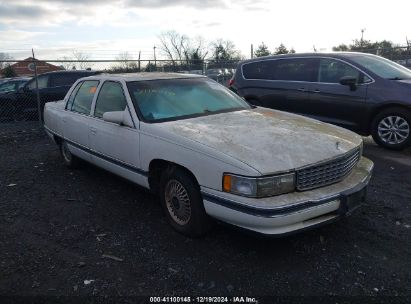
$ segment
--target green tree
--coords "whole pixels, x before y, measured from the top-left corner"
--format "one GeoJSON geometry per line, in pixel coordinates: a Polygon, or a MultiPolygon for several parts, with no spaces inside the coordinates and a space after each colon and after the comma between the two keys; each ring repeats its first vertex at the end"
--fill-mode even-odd
{"type": "Polygon", "coordinates": [[[213,54],[213,59],[218,62],[219,61],[239,60],[241,57],[240,51],[237,50],[234,43],[232,41],[228,40],[218,39],[218,40],[212,43],[211,46],[214,51],[213,54]]]}
{"type": "Polygon", "coordinates": [[[7,66],[3,69],[2,73],[5,78],[16,77],[18,76],[16,72],[15,71],[12,66],[9,65],[7,66]]]}
{"type": "Polygon", "coordinates": [[[267,46],[263,41],[254,52],[255,57],[269,56],[270,54],[270,52],[267,46]]]}
{"type": "MultiPolygon", "coordinates": [[[[278,55],[281,54],[286,54],[291,53],[291,50],[290,52],[282,42],[275,50],[274,54],[278,55]]],[[[292,52],[295,53],[295,52],[292,48],[292,52]]]]}
{"type": "Polygon", "coordinates": [[[335,51],[348,51],[350,50],[350,46],[349,46],[345,44],[340,44],[340,45],[332,47],[332,50],[335,51]]]}
{"type": "Polygon", "coordinates": [[[351,45],[341,44],[338,46],[332,47],[333,51],[356,51],[375,54],[385,57],[392,58],[399,58],[406,53],[406,50],[400,48],[392,42],[387,40],[377,41],[373,42],[369,40],[362,40],[354,39],[351,45]]]}
{"type": "Polygon", "coordinates": [[[146,72],[151,72],[156,71],[156,65],[155,67],[154,63],[149,62],[146,66],[144,70],[146,72]]]}

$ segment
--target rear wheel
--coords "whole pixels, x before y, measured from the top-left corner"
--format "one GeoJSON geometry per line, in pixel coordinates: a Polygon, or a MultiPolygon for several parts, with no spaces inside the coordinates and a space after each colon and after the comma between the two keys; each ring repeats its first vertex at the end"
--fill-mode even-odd
{"type": "Polygon", "coordinates": [[[60,146],[60,151],[65,165],[70,168],[78,168],[80,164],[80,160],[70,152],[69,148],[66,141],[62,141],[61,145],[60,146]]]}
{"type": "Polygon", "coordinates": [[[171,226],[177,231],[183,234],[193,237],[197,237],[205,234],[211,228],[210,220],[205,211],[202,198],[199,187],[195,180],[185,170],[178,168],[173,168],[165,171],[162,175],[160,185],[160,195],[162,207],[171,226]]]}
{"type": "Polygon", "coordinates": [[[400,150],[405,148],[411,144],[411,138],[410,134],[411,124],[411,112],[403,108],[397,108],[392,107],[382,111],[375,117],[372,126],[372,136],[375,142],[384,147],[390,149],[396,150],[400,150]]]}

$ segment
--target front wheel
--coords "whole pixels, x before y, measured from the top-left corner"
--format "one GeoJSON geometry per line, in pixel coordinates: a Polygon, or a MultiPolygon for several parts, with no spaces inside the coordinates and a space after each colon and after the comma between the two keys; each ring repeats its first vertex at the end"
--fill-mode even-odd
{"type": "Polygon", "coordinates": [[[389,108],[382,111],[374,118],[372,126],[372,136],[375,142],[380,145],[386,148],[396,150],[400,150],[405,148],[411,144],[410,128],[411,126],[411,114],[408,110],[401,108],[389,108]]]}
{"type": "Polygon", "coordinates": [[[171,226],[177,231],[188,236],[197,237],[205,234],[211,228],[210,220],[205,211],[202,198],[199,187],[195,180],[185,171],[179,168],[173,168],[165,171],[162,175],[160,186],[160,196],[162,207],[171,226]]]}

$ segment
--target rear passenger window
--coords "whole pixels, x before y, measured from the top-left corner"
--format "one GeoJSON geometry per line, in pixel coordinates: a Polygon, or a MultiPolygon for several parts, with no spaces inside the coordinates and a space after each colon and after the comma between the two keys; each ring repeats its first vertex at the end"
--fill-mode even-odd
{"type": "Polygon", "coordinates": [[[361,77],[360,71],[345,63],[337,60],[331,59],[320,59],[319,71],[318,76],[318,82],[329,83],[339,83],[339,81],[342,77],[347,76],[355,77],[358,83],[365,81],[361,77]]]}
{"type": "Polygon", "coordinates": [[[67,72],[69,73],[64,73],[53,75],[52,81],[53,80],[52,86],[54,87],[63,86],[69,86],[73,84],[76,80],[82,77],[82,76],[77,73],[67,72]]]}
{"type": "Polygon", "coordinates": [[[99,82],[97,81],[84,81],[81,85],[76,94],[72,103],[71,110],[71,111],[80,113],[85,114],[90,114],[91,106],[93,98],[97,88],[99,82]]]}
{"type": "Polygon", "coordinates": [[[313,75],[314,67],[314,60],[310,58],[300,58],[296,59],[287,59],[267,60],[263,61],[244,64],[243,69],[244,78],[249,79],[278,80],[287,81],[312,81],[314,74],[313,75]]]}
{"type": "Polygon", "coordinates": [[[75,97],[80,87],[83,83],[84,82],[78,82],[76,86],[71,93],[71,95],[69,97],[66,107],[66,109],[71,110],[73,103],[75,97]]]}
{"type": "Polygon", "coordinates": [[[306,59],[286,59],[278,60],[277,64],[275,69],[273,78],[276,80],[295,81],[307,81],[305,82],[311,81],[312,77],[313,70],[314,64],[312,59],[308,58],[306,59]]]}
{"type": "Polygon", "coordinates": [[[253,62],[244,64],[242,68],[243,74],[245,79],[253,79],[272,80],[272,76],[275,66],[276,60],[267,60],[265,61],[253,62]]]}
{"type": "Polygon", "coordinates": [[[106,81],[100,90],[96,103],[94,115],[96,117],[102,118],[105,112],[118,111],[123,111],[126,109],[127,103],[126,99],[124,95],[122,85],[116,82],[106,81]]]}
{"type": "MultiPolygon", "coordinates": [[[[41,89],[47,88],[48,86],[49,79],[49,75],[40,75],[42,76],[38,76],[37,80],[38,84],[38,88],[41,89]]],[[[35,79],[34,79],[30,81],[27,86],[28,88],[33,90],[36,89],[36,83],[35,79]]]]}

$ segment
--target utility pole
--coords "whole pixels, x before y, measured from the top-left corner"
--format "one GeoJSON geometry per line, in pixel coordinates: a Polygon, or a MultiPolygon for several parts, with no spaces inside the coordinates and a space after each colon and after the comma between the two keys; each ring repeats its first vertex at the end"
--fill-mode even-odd
{"type": "Polygon", "coordinates": [[[139,51],[138,60],[138,71],[141,72],[141,63],[140,59],[141,55],[141,50],[139,51]]]}
{"type": "Polygon", "coordinates": [[[154,64],[156,70],[156,46],[153,47],[154,53],[154,64]]]}
{"type": "Polygon", "coordinates": [[[38,84],[38,79],[37,66],[35,57],[34,53],[34,49],[32,47],[32,54],[34,69],[35,76],[36,90],[37,107],[38,113],[38,117],[40,126],[42,126],[42,120],[41,105],[40,96],[38,84]]]}
{"type": "Polygon", "coordinates": [[[253,44],[251,44],[251,59],[254,57],[253,44]]]}
{"type": "Polygon", "coordinates": [[[364,28],[362,29],[361,30],[361,37],[360,44],[362,48],[363,46],[363,37],[364,31],[367,29],[364,28]]]}

